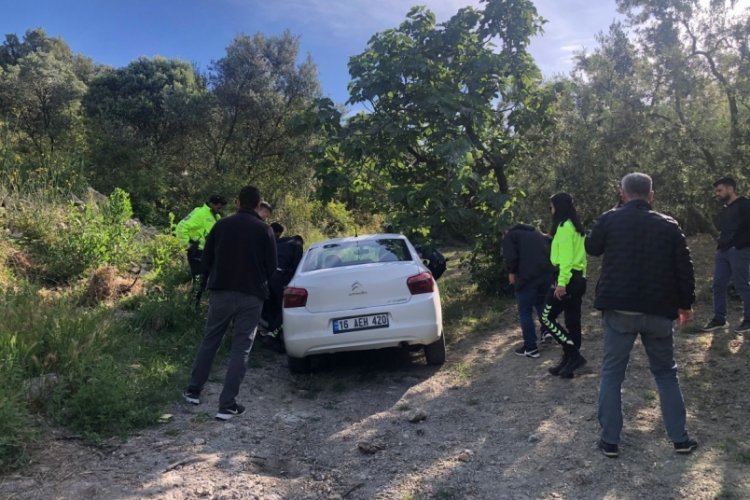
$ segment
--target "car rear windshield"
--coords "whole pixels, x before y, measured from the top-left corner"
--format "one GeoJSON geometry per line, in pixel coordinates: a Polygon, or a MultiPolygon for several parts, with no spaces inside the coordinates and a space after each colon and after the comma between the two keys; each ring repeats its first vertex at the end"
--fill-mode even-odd
{"type": "Polygon", "coordinates": [[[302,272],[380,262],[391,262],[410,261],[414,260],[404,239],[385,238],[384,239],[331,243],[310,249],[303,265],[302,272]]]}

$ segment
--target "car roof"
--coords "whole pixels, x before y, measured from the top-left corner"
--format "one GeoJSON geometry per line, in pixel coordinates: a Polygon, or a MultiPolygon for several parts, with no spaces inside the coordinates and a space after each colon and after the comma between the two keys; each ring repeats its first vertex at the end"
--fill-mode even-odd
{"type": "Polygon", "coordinates": [[[384,239],[399,239],[406,240],[406,237],[400,234],[392,233],[378,233],[376,234],[372,234],[355,236],[338,238],[331,239],[317,242],[311,245],[310,249],[321,246],[338,243],[344,243],[361,242],[374,241],[384,239]]]}

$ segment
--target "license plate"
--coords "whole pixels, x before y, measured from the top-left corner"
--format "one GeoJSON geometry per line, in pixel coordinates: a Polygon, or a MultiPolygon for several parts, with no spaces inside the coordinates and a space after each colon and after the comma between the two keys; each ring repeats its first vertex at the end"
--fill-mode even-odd
{"type": "Polygon", "coordinates": [[[389,319],[388,314],[384,313],[335,319],[333,321],[333,334],[354,331],[389,327],[389,319]]]}

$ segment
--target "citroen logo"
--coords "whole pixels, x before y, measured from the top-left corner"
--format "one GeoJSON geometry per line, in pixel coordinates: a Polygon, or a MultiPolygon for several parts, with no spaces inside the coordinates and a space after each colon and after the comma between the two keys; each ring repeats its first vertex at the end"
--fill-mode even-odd
{"type": "Polygon", "coordinates": [[[349,295],[362,295],[367,293],[364,289],[362,284],[360,282],[356,281],[351,285],[351,291],[349,295]]]}

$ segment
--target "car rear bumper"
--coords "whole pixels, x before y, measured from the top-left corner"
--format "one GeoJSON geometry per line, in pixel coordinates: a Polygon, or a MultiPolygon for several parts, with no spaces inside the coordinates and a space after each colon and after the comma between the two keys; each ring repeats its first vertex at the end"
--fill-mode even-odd
{"type": "Polygon", "coordinates": [[[336,312],[311,313],[303,308],[284,309],[284,340],[288,356],[299,358],[315,354],[386,348],[405,344],[414,345],[427,345],[439,339],[442,332],[442,318],[438,298],[421,297],[415,301],[397,306],[387,306],[336,312]],[[333,319],[355,315],[365,315],[386,312],[389,316],[389,327],[339,333],[333,334],[333,319]]]}

